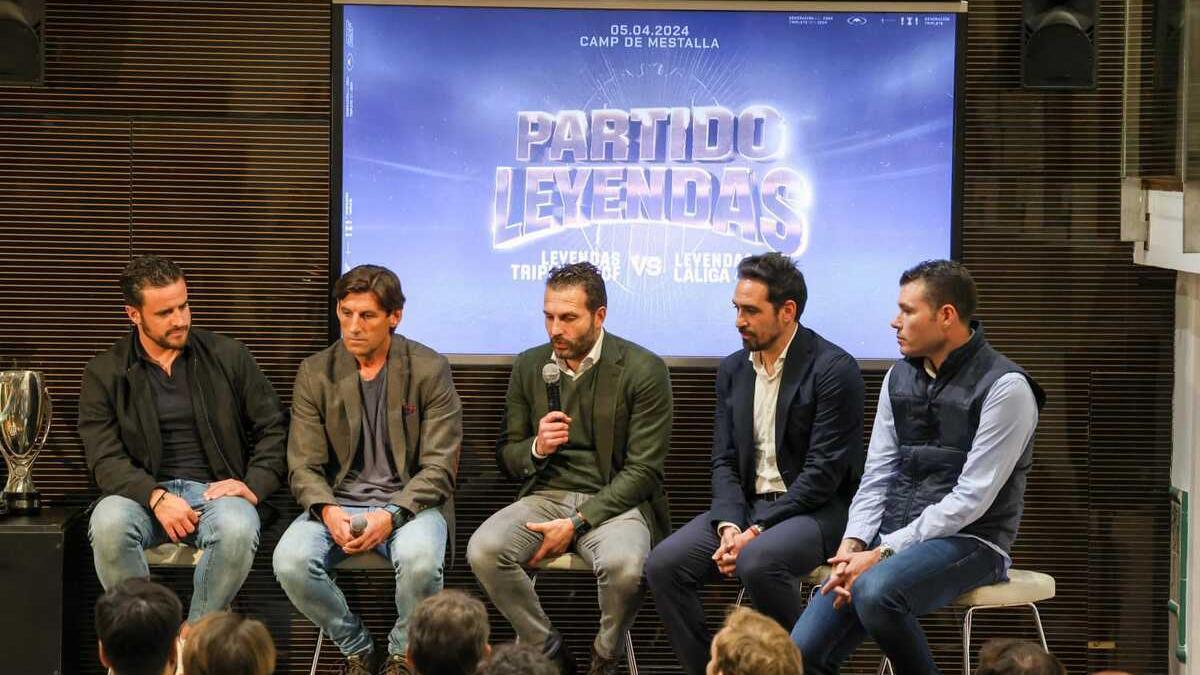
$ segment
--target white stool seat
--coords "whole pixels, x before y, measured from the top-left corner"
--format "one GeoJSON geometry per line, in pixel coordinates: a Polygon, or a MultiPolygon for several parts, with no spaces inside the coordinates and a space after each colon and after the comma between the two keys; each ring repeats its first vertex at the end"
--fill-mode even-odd
{"type": "Polygon", "coordinates": [[[1040,602],[1055,597],[1056,588],[1054,578],[1046,574],[1028,570],[1010,569],[1008,573],[1009,581],[979,587],[957,597],[953,604],[959,607],[994,606],[1012,606],[1040,602]]]}
{"type": "Polygon", "coordinates": [[[574,553],[568,552],[551,558],[543,558],[534,568],[539,571],[585,572],[591,572],[592,568],[586,562],[582,557],[574,553]]]}
{"type": "Polygon", "coordinates": [[[393,569],[391,561],[376,551],[373,550],[348,557],[333,567],[337,571],[354,570],[393,569]]]}
{"type": "Polygon", "coordinates": [[[828,565],[820,565],[805,576],[803,581],[811,585],[822,585],[828,580],[832,573],[832,567],[828,565]]]}
{"type": "Polygon", "coordinates": [[[147,563],[152,566],[183,567],[193,567],[197,565],[203,554],[204,550],[181,543],[166,543],[145,550],[144,552],[147,563]]]}

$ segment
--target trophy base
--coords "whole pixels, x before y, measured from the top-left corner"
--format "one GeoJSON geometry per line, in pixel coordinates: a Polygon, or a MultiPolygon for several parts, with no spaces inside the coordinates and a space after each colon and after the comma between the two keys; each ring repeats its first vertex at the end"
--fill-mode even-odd
{"type": "Polygon", "coordinates": [[[24,492],[20,493],[8,492],[4,492],[3,495],[7,508],[7,515],[31,515],[39,513],[41,508],[40,499],[40,493],[36,492],[24,492]]]}

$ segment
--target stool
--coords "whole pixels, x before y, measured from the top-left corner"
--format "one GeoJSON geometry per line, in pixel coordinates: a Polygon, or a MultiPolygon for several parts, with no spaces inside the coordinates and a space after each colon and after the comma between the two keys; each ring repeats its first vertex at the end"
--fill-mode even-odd
{"type": "Polygon", "coordinates": [[[186,544],[169,542],[144,550],[145,558],[149,566],[176,567],[195,567],[199,562],[203,554],[203,550],[186,544]]]}
{"type": "MultiPolygon", "coordinates": [[[[1054,598],[1056,592],[1055,581],[1052,576],[1043,573],[1011,568],[1008,572],[1009,581],[978,587],[961,595],[953,601],[952,606],[966,610],[963,623],[963,675],[970,675],[970,646],[973,614],[977,611],[983,610],[1026,606],[1030,608],[1043,650],[1049,651],[1039,611],[1035,603],[1054,598]]],[[[879,666],[879,675],[894,673],[889,659],[885,657],[879,666]]]]}
{"type": "MultiPolygon", "coordinates": [[[[334,572],[360,570],[394,570],[391,561],[376,551],[372,550],[351,556],[334,566],[334,572]]],[[[311,665],[310,675],[316,675],[324,636],[323,629],[319,629],[318,637],[311,665]]]]}
{"type": "MultiPolygon", "coordinates": [[[[814,592],[832,575],[832,567],[828,565],[821,565],[815,568],[802,578],[802,583],[806,583],[814,586],[814,592]]],[[[746,591],[744,585],[740,590],[735,602],[735,607],[740,607],[744,599],[746,591]]]]}
{"type": "MultiPolygon", "coordinates": [[[[592,574],[593,570],[580,555],[568,552],[552,558],[544,558],[530,571],[531,581],[536,586],[537,575],[541,572],[552,571],[586,573],[592,574]]],[[[626,661],[630,675],[638,675],[638,671],[630,631],[626,631],[625,636],[626,661]]]]}

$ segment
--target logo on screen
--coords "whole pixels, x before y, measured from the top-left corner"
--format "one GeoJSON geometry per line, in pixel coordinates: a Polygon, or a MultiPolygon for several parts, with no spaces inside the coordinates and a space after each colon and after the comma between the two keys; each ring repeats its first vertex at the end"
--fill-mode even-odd
{"type": "Polygon", "coordinates": [[[808,179],[794,168],[778,164],[785,156],[787,126],[781,114],[772,106],[758,105],[735,111],[722,106],[542,111],[518,111],[514,166],[496,167],[491,240],[494,249],[512,249],[569,230],[609,224],[646,224],[703,230],[795,256],[802,254],[808,244],[811,191],[808,179]]]}

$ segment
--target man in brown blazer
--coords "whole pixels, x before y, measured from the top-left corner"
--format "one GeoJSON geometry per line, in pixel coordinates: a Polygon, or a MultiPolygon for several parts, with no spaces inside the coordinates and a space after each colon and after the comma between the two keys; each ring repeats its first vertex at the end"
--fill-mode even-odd
{"type": "Polygon", "coordinates": [[[374,550],[391,560],[396,578],[395,600],[398,617],[388,639],[388,655],[379,672],[388,675],[408,674],[406,659],[408,617],[420,600],[442,589],[445,546],[453,525],[453,495],[462,437],[461,407],[446,359],[427,347],[393,332],[401,320],[404,298],[397,276],[387,268],[362,264],[340,277],[334,288],[342,339],[303,361],[296,377],[288,452],[290,487],[304,511],[289,527],[276,547],[273,560],[276,577],[295,606],[325,632],[347,658],[343,672],[352,675],[371,675],[376,659],[370,634],[359,617],[352,613],[329,571],[348,557],[374,550]]]}

